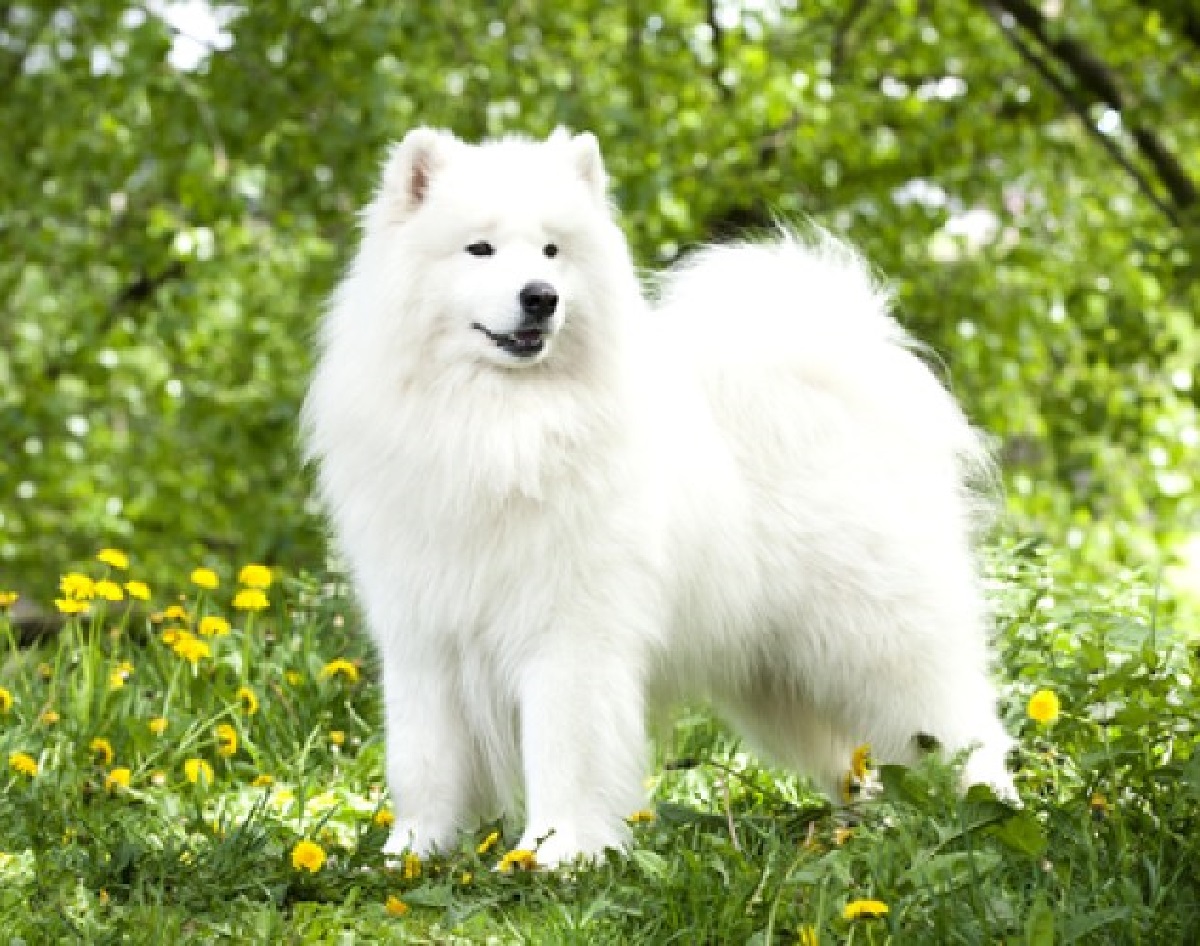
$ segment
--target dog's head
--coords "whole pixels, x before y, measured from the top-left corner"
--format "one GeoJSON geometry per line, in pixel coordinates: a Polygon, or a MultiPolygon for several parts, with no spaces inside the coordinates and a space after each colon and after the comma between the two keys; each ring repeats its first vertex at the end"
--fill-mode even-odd
{"type": "Polygon", "coordinates": [[[367,213],[367,230],[383,236],[381,253],[394,253],[408,283],[408,310],[419,312],[440,351],[512,369],[535,365],[549,358],[567,327],[605,287],[594,269],[612,256],[613,219],[607,203],[605,172],[595,136],[558,131],[541,143],[513,137],[471,146],[444,131],[418,127],[391,151],[380,192],[367,213]]]}

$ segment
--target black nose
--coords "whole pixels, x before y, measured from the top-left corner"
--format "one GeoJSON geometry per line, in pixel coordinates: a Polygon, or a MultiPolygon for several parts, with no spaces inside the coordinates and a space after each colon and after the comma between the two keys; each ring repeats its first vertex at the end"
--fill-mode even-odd
{"type": "Polygon", "coordinates": [[[534,322],[544,322],[549,320],[555,312],[558,300],[557,292],[551,285],[543,281],[531,281],[524,286],[519,295],[522,312],[527,319],[534,322]]]}

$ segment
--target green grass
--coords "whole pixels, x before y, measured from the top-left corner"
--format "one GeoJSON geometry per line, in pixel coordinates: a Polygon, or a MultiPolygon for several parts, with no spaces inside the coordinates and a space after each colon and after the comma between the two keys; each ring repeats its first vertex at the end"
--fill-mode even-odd
{"type": "MultiPolygon", "coordinates": [[[[882,793],[834,812],[794,777],[759,765],[703,711],[683,715],[661,746],[654,781],[656,818],[636,827],[633,853],[576,873],[498,873],[493,869],[519,828],[500,824],[501,841],[479,855],[487,827],[449,858],[389,867],[380,854],[387,810],[376,668],[341,587],[277,574],[264,612],[235,611],[233,574],[210,592],[182,583],[134,611],[110,602],[35,645],[19,646],[8,620],[0,615],[0,684],[11,698],[0,731],[0,943],[759,943],[1048,943],[1187,943],[1200,941],[1200,771],[1195,653],[1154,621],[1155,604],[1144,588],[1123,577],[1107,588],[1064,585],[1030,549],[1017,549],[993,569],[1006,714],[1020,744],[1023,811],[1012,811],[978,790],[959,799],[950,762],[932,757],[914,769],[884,768],[882,793]],[[191,663],[162,641],[167,628],[193,629],[202,614],[225,615],[234,629],[204,640],[211,652],[191,663]],[[1025,716],[1026,700],[1037,689],[1051,689],[1062,701],[1059,719],[1042,725],[1025,716]],[[293,867],[290,855],[302,838],[318,843],[328,859],[314,872],[293,867]],[[848,901],[879,899],[889,910],[879,919],[843,919],[848,901]],[[176,602],[182,590],[188,619],[153,620],[148,611],[176,602]],[[184,772],[189,758],[211,764],[214,779],[192,784],[184,772]],[[8,764],[13,752],[27,753],[39,766],[32,778],[8,764]],[[236,730],[236,752],[222,755],[217,726],[236,730]],[[361,675],[323,672],[339,657],[352,662],[361,675]],[[408,907],[401,917],[387,913],[389,896],[408,907]],[[253,692],[259,708],[250,714],[242,687],[253,692]],[[128,769],[128,788],[112,783],[119,769],[128,769]],[[161,736],[148,725],[156,716],[168,720],[161,736]],[[98,737],[111,744],[112,758],[92,745],[98,737]]],[[[110,566],[96,564],[88,574],[104,578],[110,566]]]]}

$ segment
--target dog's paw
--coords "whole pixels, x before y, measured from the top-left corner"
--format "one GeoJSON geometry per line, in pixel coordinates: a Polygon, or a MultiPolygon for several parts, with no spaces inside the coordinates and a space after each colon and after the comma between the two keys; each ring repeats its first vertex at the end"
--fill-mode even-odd
{"type": "Polygon", "coordinates": [[[398,862],[404,854],[414,854],[423,858],[452,847],[455,839],[455,832],[451,830],[431,830],[428,826],[411,819],[397,819],[382,850],[389,863],[398,862]]]}
{"type": "Polygon", "coordinates": [[[529,826],[516,846],[517,850],[533,851],[537,867],[549,869],[578,865],[586,866],[595,864],[602,860],[608,849],[623,850],[628,848],[631,835],[627,826],[622,821],[619,827],[590,826],[583,828],[570,825],[564,825],[539,829],[529,826]]]}
{"type": "Polygon", "coordinates": [[[977,751],[967,761],[962,772],[961,781],[961,788],[964,793],[973,785],[985,785],[992,790],[998,800],[1014,808],[1022,808],[1023,804],[1015,786],[1012,775],[1008,770],[1002,756],[997,758],[977,751]]]}

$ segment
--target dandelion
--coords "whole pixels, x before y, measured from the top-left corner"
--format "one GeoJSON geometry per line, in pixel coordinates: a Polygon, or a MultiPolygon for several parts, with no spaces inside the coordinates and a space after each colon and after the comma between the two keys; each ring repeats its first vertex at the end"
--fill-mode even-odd
{"type": "Polygon", "coordinates": [[[284,676],[287,683],[292,686],[299,686],[303,680],[303,675],[296,671],[287,671],[284,676]]]}
{"type": "Polygon", "coordinates": [[[191,582],[201,588],[207,590],[215,590],[219,585],[219,578],[215,571],[208,568],[202,567],[193,570],[190,575],[191,582]]]}
{"type": "Polygon", "coordinates": [[[140,600],[145,601],[150,599],[151,595],[149,587],[145,582],[137,580],[131,580],[124,583],[124,588],[129,597],[140,600]]]}
{"type": "Polygon", "coordinates": [[[184,771],[185,777],[189,783],[211,785],[214,779],[213,767],[205,760],[197,758],[190,758],[184,761],[184,771]]]}
{"type": "Polygon", "coordinates": [[[1046,689],[1040,689],[1032,695],[1027,706],[1027,715],[1037,722],[1045,724],[1055,721],[1060,713],[1060,702],[1058,697],[1053,691],[1046,689]]]}
{"type": "Polygon", "coordinates": [[[344,745],[346,736],[344,731],[340,730],[331,730],[329,734],[329,740],[332,745],[336,747],[340,747],[344,745]]]}
{"type": "Polygon", "coordinates": [[[182,621],[186,623],[190,622],[190,616],[186,609],[180,605],[175,604],[167,607],[161,614],[161,619],[166,620],[175,620],[182,621]]]}
{"type": "Polygon", "coordinates": [[[494,846],[499,840],[501,836],[500,832],[494,830],[477,846],[477,854],[481,856],[486,855],[494,846]]]}
{"type": "Polygon", "coordinates": [[[109,772],[105,779],[105,789],[110,792],[117,788],[127,789],[129,787],[131,778],[131,770],[126,767],[118,767],[109,772]]]}
{"type": "Polygon", "coordinates": [[[9,766],[14,772],[31,778],[37,775],[39,770],[37,761],[30,755],[24,752],[16,751],[9,754],[9,766]]]}
{"type": "Polygon", "coordinates": [[[806,925],[799,930],[798,939],[798,946],[819,946],[818,934],[815,926],[810,925],[806,925]]]}
{"type": "Polygon", "coordinates": [[[345,676],[348,681],[352,683],[357,681],[359,677],[359,671],[357,666],[349,660],[342,658],[337,658],[324,665],[320,673],[321,678],[329,678],[339,674],[345,676]]]}
{"type": "Polygon", "coordinates": [[[225,758],[236,754],[238,746],[238,733],[232,725],[227,723],[218,724],[215,730],[218,746],[218,753],[225,758]]]}
{"type": "Polygon", "coordinates": [[[156,736],[162,736],[168,727],[168,720],[164,717],[155,717],[148,721],[148,727],[151,733],[156,736]]]}
{"type": "Polygon", "coordinates": [[[262,589],[252,588],[246,588],[238,591],[233,600],[232,605],[235,609],[250,611],[263,610],[269,606],[269,601],[262,589]]]}
{"type": "Polygon", "coordinates": [[[652,823],[656,817],[654,811],[647,809],[642,809],[632,813],[626,820],[632,824],[643,824],[652,823]]]}
{"type": "Polygon", "coordinates": [[[247,564],[240,569],[238,576],[239,583],[250,588],[263,589],[270,587],[272,580],[272,575],[269,567],[259,564],[247,564]]]}
{"type": "Polygon", "coordinates": [[[225,636],[230,633],[231,627],[229,621],[222,617],[218,616],[207,616],[201,619],[197,627],[198,632],[203,636],[225,636]]]}
{"type": "Polygon", "coordinates": [[[537,866],[536,856],[533,851],[522,849],[515,849],[504,854],[497,866],[497,870],[506,873],[516,870],[531,870],[537,866]]]}
{"type": "Polygon", "coordinates": [[[0,714],[8,713],[14,704],[14,699],[10,691],[6,688],[0,687],[0,714]]]}
{"type": "Polygon", "coordinates": [[[1102,820],[1109,814],[1111,807],[1106,797],[1101,792],[1094,792],[1089,799],[1089,808],[1093,816],[1098,820],[1102,820]]]}
{"type": "Polygon", "coordinates": [[[162,642],[168,646],[174,646],[180,639],[182,634],[189,633],[180,628],[171,627],[164,629],[161,635],[162,642]]]}
{"type": "Polygon", "coordinates": [[[15,604],[19,598],[19,594],[14,591],[0,591],[0,608],[7,608],[15,604]]]}
{"type": "Polygon", "coordinates": [[[385,904],[385,912],[389,915],[395,917],[401,917],[410,911],[408,905],[394,895],[390,895],[385,904]]]}
{"type": "Polygon", "coordinates": [[[306,870],[311,873],[315,873],[320,870],[326,859],[326,854],[322,847],[313,841],[301,840],[293,848],[291,854],[291,862],[293,867],[298,870],[306,870]]]}
{"type": "Polygon", "coordinates": [[[863,744],[856,748],[852,753],[851,766],[851,774],[861,782],[867,777],[870,763],[870,748],[868,744],[863,744]]]}
{"type": "Polygon", "coordinates": [[[106,738],[102,737],[95,737],[89,744],[89,751],[95,757],[95,761],[100,764],[107,767],[113,761],[114,755],[114,751],[110,741],[106,738]]]}
{"type": "Polygon", "coordinates": [[[247,715],[253,715],[257,713],[259,709],[259,702],[257,697],[253,690],[245,686],[241,686],[238,690],[235,695],[236,700],[240,703],[242,711],[247,715]]]}
{"type": "Polygon", "coordinates": [[[272,785],[274,782],[274,778],[269,774],[264,773],[258,775],[251,783],[253,787],[266,787],[272,785]]]}
{"type": "Polygon", "coordinates": [[[837,827],[834,831],[833,838],[834,844],[839,847],[843,846],[850,838],[853,834],[853,829],[848,827],[837,827]]]}
{"type": "Polygon", "coordinates": [[[126,680],[126,675],[122,673],[119,670],[115,669],[109,673],[109,691],[115,691],[124,687],[126,680]]]}
{"type": "Polygon", "coordinates": [[[129,567],[129,559],[126,553],[117,549],[109,548],[104,548],[97,553],[96,559],[102,563],[117,569],[124,570],[129,567]]]}
{"type": "Polygon", "coordinates": [[[473,874],[468,871],[464,871],[460,878],[460,884],[464,886],[468,885],[472,882],[473,878],[473,874]]]}
{"type": "Polygon", "coordinates": [[[89,606],[86,601],[68,598],[64,599],[55,599],[55,606],[60,613],[70,616],[75,615],[86,614],[89,610],[89,606]]]}
{"type": "Polygon", "coordinates": [[[121,601],[124,597],[124,592],[119,584],[113,581],[107,579],[103,579],[94,583],[93,588],[94,597],[113,602],[121,601]]]}
{"type": "Polygon", "coordinates": [[[861,919],[878,919],[889,913],[889,906],[882,901],[870,899],[853,900],[843,908],[843,918],[850,921],[861,919]]]}
{"type": "Polygon", "coordinates": [[[81,573],[73,572],[61,577],[59,587],[65,598],[76,600],[89,600],[95,596],[95,584],[91,578],[81,573]]]}
{"type": "Polygon", "coordinates": [[[53,669],[49,663],[45,662],[38,663],[37,672],[39,677],[43,680],[49,681],[53,675],[53,669]]]}
{"type": "Polygon", "coordinates": [[[173,651],[179,656],[195,666],[202,659],[211,656],[211,650],[208,644],[190,633],[182,632],[171,646],[173,651]]]}
{"type": "Polygon", "coordinates": [[[395,815],[388,809],[381,809],[373,816],[373,823],[377,826],[383,828],[388,828],[395,822],[395,815]]]}
{"type": "Polygon", "coordinates": [[[39,720],[43,725],[50,726],[59,722],[61,718],[59,713],[52,709],[47,708],[40,713],[39,720]]]}

